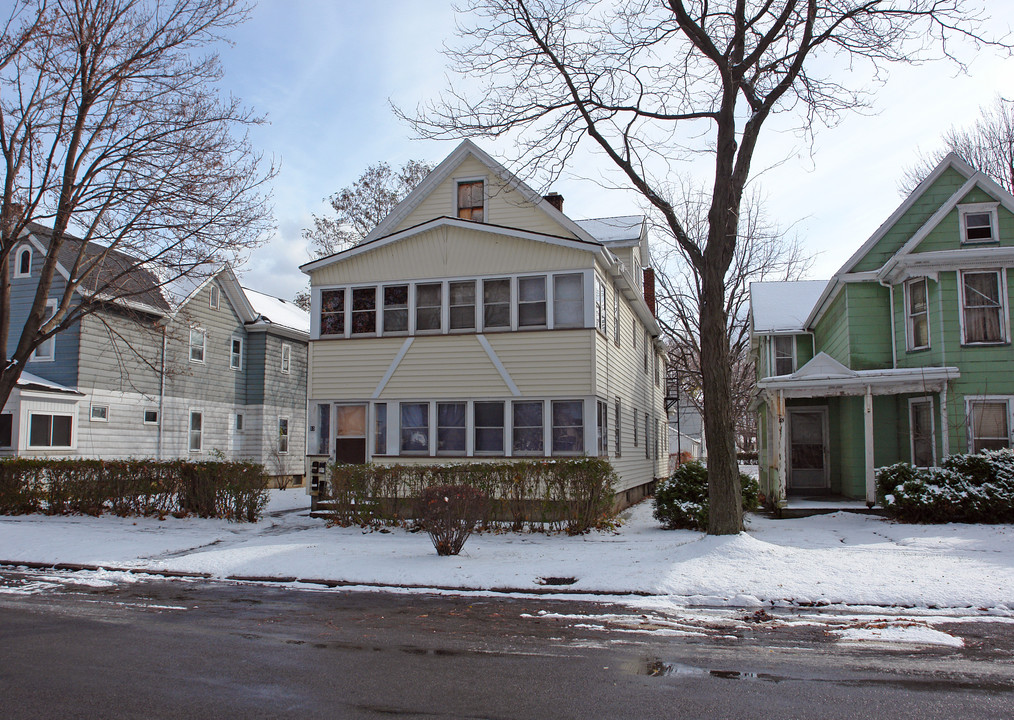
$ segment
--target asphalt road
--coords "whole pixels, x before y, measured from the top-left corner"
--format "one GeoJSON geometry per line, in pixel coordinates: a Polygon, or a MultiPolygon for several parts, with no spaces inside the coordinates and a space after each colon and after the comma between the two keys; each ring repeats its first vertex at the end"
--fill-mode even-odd
{"type": "Polygon", "coordinates": [[[608,605],[544,600],[341,591],[307,591],[255,585],[159,581],[91,587],[76,584],[73,574],[0,572],[0,718],[534,718],[779,718],[941,718],[969,720],[1014,717],[1014,624],[970,622],[941,628],[964,639],[965,647],[848,645],[834,641],[821,624],[787,626],[749,612],[666,618],[608,605]]]}

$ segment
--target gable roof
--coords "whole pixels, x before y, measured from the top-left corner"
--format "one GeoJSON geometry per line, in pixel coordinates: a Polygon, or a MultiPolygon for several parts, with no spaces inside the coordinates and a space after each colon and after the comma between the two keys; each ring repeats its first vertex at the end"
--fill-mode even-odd
{"type": "Polygon", "coordinates": [[[750,307],[753,331],[759,333],[802,332],[806,330],[806,318],[828,284],[826,280],[810,281],[767,281],[750,283],[750,307]]]}
{"type": "Polygon", "coordinates": [[[961,201],[974,187],[979,187],[994,197],[1014,214],[1014,197],[991,178],[976,170],[958,155],[952,152],[946,156],[834,275],[806,320],[806,326],[811,327],[816,323],[829,303],[849,279],[870,281],[882,279],[898,261],[900,257],[911,254],[919,244],[961,201]],[[921,198],[948,169],[954,169],[967,181],[940,206],[881,268],[872,272],[853,273],[854,269],[875,247],[895,225],[921,198]]]}

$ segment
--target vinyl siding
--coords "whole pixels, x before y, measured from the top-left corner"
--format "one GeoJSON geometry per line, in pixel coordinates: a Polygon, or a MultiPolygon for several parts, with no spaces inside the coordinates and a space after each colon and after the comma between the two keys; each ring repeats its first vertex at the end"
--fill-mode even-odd
{"type": "MultiPolygon", "coordinates": [[[[457,228],[443,227],[381,246],[347,259],[323,267],[313,273],[311,281],[312,286],[322,286],[372,282],[408,281],[421,279],[493,275],[589,268],[593,262],[591,252],[558,246],[542,242],[457,228]]],[[[589,245],[591,251],[597,247],[589,245]]]]}
{"type": "MultiPolygon", "coordinates": [[[[916,253],[955,249],[962,247],[961,242],[959,219],[959,211],[956,207],[939,223],[915,249],[916,253]]],[[[998,242],[984,245],[985,247],[1014,246],[1014,216],[1004,206],[999,206],[997,210],[998,230],[998,242]]],[[[993,203],[998,201],[977,186],[961,200],[961,204],[984,203],[993,203]]],[[[983,245],[968,245],[982,249],[983,245]]]]}
{"type": "Polygon", "coordinates": [[[110,309],[98,315],[89,315],[82,319],[79,367],[79,388],[84,392],[94,389],[105,391],[137,394],[157,399],[160,387],[160,366],[162,350],[162,327],[156,324],[156,318],[143,319],[110,309]]]}
{"type": "Polygon", "coordinates": [[[818,322],[814,330],[815,350],[824,352],[839,362],[847,366],[850,360],[850,337],[847,320],[847,299],[846,288],[842,288],[818,322]]]}
{"type": "Polygon", "coordinates": [[[457,178],[482,177],[486,179],[486,213],[485,222],[493,224],[572,238],[574,235],[555,222],[545,213],[532,205],[517,191],[505,186],[488,168],[473,157],[468,157],[451,175],[432,191],[424,201],[418,206],[398,225],[397,230],[406,229],[440,216],[456,216],[457,178]]]}
{"type": "Polygon", "coordinates": [[[844,363],[853,370],[862,370],[888,368],[892,367],[889,289],[874,283],[850,283],[845,288],[847,299],[847,323],[849,338],[849,362],[844,363]]]}

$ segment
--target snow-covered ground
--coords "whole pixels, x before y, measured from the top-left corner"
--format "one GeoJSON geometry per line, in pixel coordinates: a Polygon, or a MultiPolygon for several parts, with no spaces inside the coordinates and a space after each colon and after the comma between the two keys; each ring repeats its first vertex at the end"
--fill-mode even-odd
{"type": "Polygon", "coordinates": [[[460,557],[437,557],[427,534],[396,529],[374,533],[357,528],[326,528],[324,522],[307,516],[307,496],[298,490],[273,491],[266,518],[253,525],[198,519],[152,519],[39,515],[0,517],[0,562],[78,563],[106,568],[207,573],[214,577],[254,576],[338,581],[357,584],[481,590],[546,591],[563,579],[574,582],[556,588],[586,599],[589,594],[638,595],[636,603],[661,609],[674,606],[856,606],[922,608],[928,613],[1014,615],[1014,526],[904,525],[872,516],[842,513],[785,521],[749,515],[747,533],[729,537],[708,537],[698,532],[662,530],[651,517],[651,503],[644,502],[627,511],[620,529],[574,537],[562,535],[487,533],[470,537],[460,557]]]}

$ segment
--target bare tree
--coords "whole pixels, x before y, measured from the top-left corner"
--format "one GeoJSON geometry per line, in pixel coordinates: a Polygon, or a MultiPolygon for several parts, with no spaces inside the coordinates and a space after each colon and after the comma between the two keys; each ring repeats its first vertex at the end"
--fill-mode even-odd
{"type": "Polygon", "coordinates": [[[943,135],[943,148],[928,154],[920,154],[919,162],[906,170],[899,184],[899,189],[903,195],[909,195],[916,187],[939,163],[947,153],[954,152],[980,171],[995,180],[1009,192],[1014,193],[1014,102],[998,96],[992,105],[981,109],[980,117],[971,129],[952,128],[943,135]]]}
{"type": "Polygon", "coordinates": [[[263,187],[274,169],[262,170],[243,129],[260,121],[233,98],[221,99],[214,88],[222,73],[217,56],[208,50],[224,32],[244,20],[248,9],[238,0],[25,0],[17,4],[6,22],[0,46],[0,147],[4,169],[0,217],[0,348],[10,349],[10,333],[20,333],[0,372],[0,406],[5,402],[37,346],[103,306],[139,301],[155,287],[225,260],[234,260],[263,240],[273,224],[263,187]],[[30,231],[46,245],[31,307],[22,327],[11,327],[10,254],[30,231]],[[58,288],[56,311],[47,315],[47,299],[58,288]],[[66,273],[66,282],[54,284],[57,272],[66,273]]]}
{"type": "Polygon", "coordinates": [[[776,112],[791,111],[804,127],[812,129],[815,119],[831,125],[843,113],[864,104],[866,89],[846,85],[856,66],[867,61],[875,70],[885,63],[922,61],[934,52],[949,56],[952,42],[963,38],[981,45],[982,12],[965,0],[612,0],[466,0],[473,21],[460,29],[461,43],[448,51],[457,80],[443,95],[410,118],[419,134],[426,138],[498,137],[509,133],[517,144],[516,166],[555,179],[583,141],[589,141],[662,216],[700,278],[701,358],[709,464],[710,533],[736,533],[742,529],[741,494],[735,453],[724,277],[735,257],[741,202],[763,126],[776,112]],[[707,236],[703,249],[689,236],[676,209],[662,190],[673,163],[703,153],[713,160],[707,236]],[[851,64],[837,79],[830,73],[836,60],[851,64]]]}
{"type": "Polygon", "coordinates": [[[408,160],[398,171],[394,171],[387,162],[379,162],[369,166],[352,185],[339,190],[327,199],[335,215],[313,216],[313,227],[303,230],[303,237],[310,242],[310,252],[316,258],[327,256],[356,245],[386,217],[391,211],[434,168],[429,163],[417,160],[408,160]]]}
{"type": "MultiPolygon", "coordinates": [[[[725,277],[726,338],[729,349],[732,412],[737,434],[737,444],[742,450],[754,423],[749,409],[755,382],[754,365],[750,346],[749,309],[750,282],[801,279],[812,267],[813,257],[804,250],[797,237],[789,235],[766,215],[760,193],[753,191],[744,196],[739,217],[738,235],[732,261],[725,277]]],[[[651,248],[652,265],[658,269],[658,320],[667,336],[669,363],[675,368],[681,397],[687,399],[703,416],[705,411],[702,391],[700,316],[701,278],[664,219],[657,213],[651,214],[654,243],[651,248]]],[[[668,192],[687,235],[703,252],[707,239],[710,198],[707,189],[688,182],[668,192]]]]}

